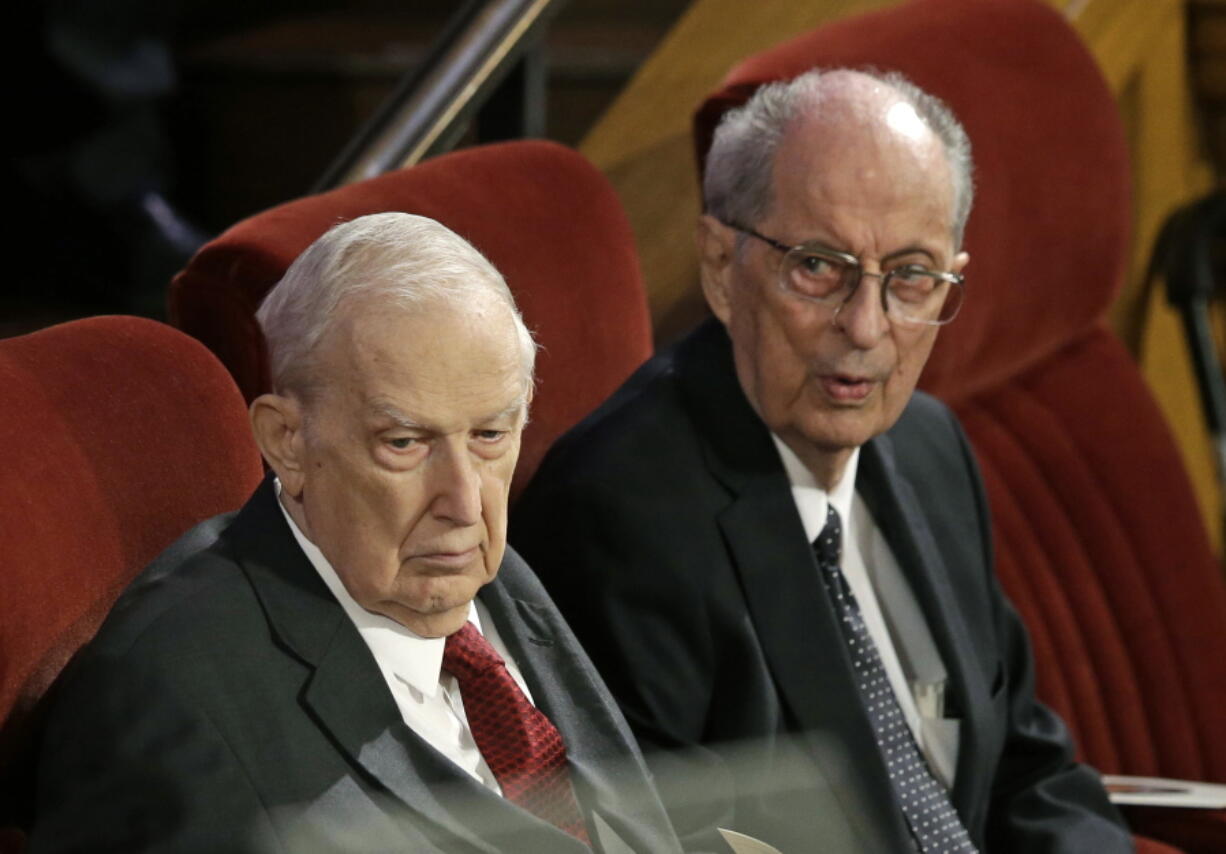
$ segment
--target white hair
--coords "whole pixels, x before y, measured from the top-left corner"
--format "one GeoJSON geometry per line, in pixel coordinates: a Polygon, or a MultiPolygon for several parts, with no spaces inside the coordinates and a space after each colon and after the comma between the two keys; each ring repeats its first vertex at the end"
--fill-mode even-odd
{"type": "Polygon", "coordinates": [[[955,247],[960,247],[973,199],[973,168],[970,141],[963,127],[943,101],[919,88],[900,73],[843,69],[813,69],[792,79],[760,86],[748,102],[725,113],[717,126],[706,161],[703,182],[704,201],[707,212],[723,222],[751,227],[766,215],[772,203],[772,168],[778,146],[792,122],[807,111],[818,109],[833,76],[845,76],[848,72],[866,76],[889,87],[914,109],[924,123],[942,143],[951,170],[953,195],[952,228],[955,247]]]}
{"type": "Polygon", "coordinates": [[[317,348],[336,319],[342,304],[358,298],[378,297],[388,309],[413,309],[435,300],[459,305],[479,294],[495,294],[511,311],[519,341],[526,385],[531,386],[537,347],[500,272],[468,242],[433,219],[404,213],[390,212],[363,216],[332,227],[298,256],[261,304],[255,316],[267,343],[273,391],[309,396],[318,377],[315,362],[317,348]]]}

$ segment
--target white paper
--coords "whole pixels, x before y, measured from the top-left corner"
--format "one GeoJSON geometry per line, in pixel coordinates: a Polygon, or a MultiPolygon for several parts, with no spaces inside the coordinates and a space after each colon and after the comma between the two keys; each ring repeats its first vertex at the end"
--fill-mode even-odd
{"type": "Polygon", "coordinates": [[[731,830],[719,828],[719,832],[735,854],[783,854],[778,849],[756,838],[731,830]]]}
{"type": "Polygon", "coordinates": [[[1113,803],[1123,805],[1160,806],[1218,809],[1226,808],[1226,785],[1176,779],[1119,775],[1103,775],[1102,780],[1113,803]]]}

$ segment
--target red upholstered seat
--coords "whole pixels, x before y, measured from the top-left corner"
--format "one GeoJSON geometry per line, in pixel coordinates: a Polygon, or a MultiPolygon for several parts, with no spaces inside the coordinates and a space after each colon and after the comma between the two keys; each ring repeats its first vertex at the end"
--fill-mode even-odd
{"type": "MultiPolygon", "coordinates": [[[[942,333],[920,385],[951,403],[963,421],[981,462],[994,514],[998,573],[1030,629],[1037,660],[1039,694],[1068,720],[1084,760],[1104,771],[1226,782],[1226,583],[1212,555],[1175,443],[1129,355],[1103,320],[1125,269],[1131,211],[1126,143],[1116,106],[1092,58],[1057,11],[1036,0],[915,0],[897,7],[830,24],[742,62],[703,105],[694,120],[697,151],[705,153],[717,118],[765,81],[789,77],[815,66],[867,66],[898,70],[945,100],[965,124],[975,149],[977,197],[964,242],[970,254],[966,304],[960,317],[942,333]]],[[[1226,817],[1221,813],[1133,815],[1134,823],[1191,851],[1226,851],[1226,817]]]]}
{"type": "Polygon", "coordinates": [[[402,211],[433,217],[473,243],[503,273],[540,345],[537,393],[512,490],[516,495],[554,439],[609,395],[651,352],[650,322],[630,226],[613,191],[601,174],[578,154],[559,145],[537,141],[521,141],[467,149],[367,181],[287,203],[240,222],[203,248],[173,283],[170,300],[172,323],[206,343],[231,370],[248,400],[269,388],[263,338],[254,321],[255,308],[295,257],[331,225],[373,212],[402,211]]]}
{"type": "Polygon", "coordinates": [[[137,317],[101,317],[67,323],[0,343],[0,551],[0,773],[0,850],[17,850],[14,812],[30,794],[29,755],[37,702],[77,648],[93,635],[118,593],[137,572],[197,521],[241,506],[262,476],[262,466],[248,426],[244,403],[227,372],[201,344],[167,326],[137,317]]]}

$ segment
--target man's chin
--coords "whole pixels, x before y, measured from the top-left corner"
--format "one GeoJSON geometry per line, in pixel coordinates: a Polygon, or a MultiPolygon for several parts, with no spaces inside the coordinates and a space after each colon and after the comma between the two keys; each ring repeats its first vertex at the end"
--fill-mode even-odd
{"type": "Polygon", "coordinates": [[[853,448],[862,445],[888,427],[880,406],[875,403],[859,407],[828,407],[815,417],[799,423],[800,431],[814,446],[828,450],[853,448]]]}
{"type": "Polygon", "coordinates": [[[394,618],[412,631],[424,637],[439,637],[448,635],[460,629],[469,615],[471,602],[488,579],[481,568],[474,568],[471,574],[449,576],[438,578],[420,578],[415,580],[414,587],[405,598],[401,599],[394,618]]]}
{"type": "Polygon", "coordinates": [[[439,637],[449,635],[460,629],[470,613],[470,604],[482,587],[494,578],[497,572],[490,573],[483,562],[475,561],[461,571],[435,575],[423,573],[419,570],[410,577],[401,577],[398,590],[380,601],[379,607],[372,609],[392,619],[422,637],[439,637]]]}
{"type": "Polygon", "coordinates": [[[810,443],[819,453],[829,456],[840,456],[848,453],[864,444],[876,435],[870,431],[855,431],[849,430],[837,432],[828,431],[817,435],[810,439],[810,443]]]}
{"type": "Polygon", "coordinates": [[[459,630],[468,619],[471,604],[467,601],[461,605],[448,609],[425,613],[403,608],[397,615],[397,621],[416,634],[424,638],[445,637],[459,630]]]}
{"type": "Polygon", "coordinates": [[[451,605],[435,602],[422,606],[411,606],[400,603],[387,603],[377,612],[401,625],[416,635],[423,637],[445,637],[459,630],[468,618],[472,597],[454,600],[459,604],[451,605]]]}

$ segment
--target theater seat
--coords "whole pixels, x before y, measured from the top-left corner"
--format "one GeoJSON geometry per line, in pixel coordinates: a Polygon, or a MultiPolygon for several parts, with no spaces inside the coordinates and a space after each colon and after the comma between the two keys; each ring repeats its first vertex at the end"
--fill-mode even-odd
{"type": "MultiPolygon", "coordinates": [[[[960,317],[942,332],[920,385],[952,404],[967,429],[982,467],[993,511],[998,574],[1032,633],[1040,696],[1066,718],[1083,759],[1102,771],[1226,782],[1226,655],[1226,587],[1171,434],[1129,354],[1108,327],[1104,318],[1125,272],[1131,212],[1126,141],[1115,103],[1090,54],[1057,11],[1036,0],[917,0],[883,11],[835,22],[752,57],[735,67],[695,115],[695,142],[701,160],[719,116],[766,81],[790,77],[814,66],[866,66],[898,70],[947,101],[966,126],[975,151],[977,196],[967,233],[967,302],[960,317]]],[[[1221,811],[1130,812],[1133,827],[1191,852],[1226,851],[1226,815],[1221,811]]],[[[1140,850],[1161,850],[1145,840],[1140,850]]]]}
{"type": "Polygon", "coordinates": [[[255,309],[295,257],[333,224],[374,212],[401,211],[433,217],[473,243],[504,275],[541,347],[537,365],[538,386],[512,489],[517,495],[553,440],[608,396],[651,352],[650,322],[630,226],[614,193],[604,177],[580,155],[555,143],[519,141],[472,148],[441,156],[408,169],[283,204],[238,223],[203,248],[173,282],[170,297],[170,322],[204,342],[230,369],[248,400],[268,389],[268,370],[263,338],[254,320],[255,309]]]}
{"type": "Polygon", "coordinates": [[[202,345],[168,326],[134,317],[99,317],[67,323],[27,335],[0,340],[0,530],[0,792],[0,851],[18,852],[32,792],[32,750],[42,708],[41,697],[75,651],[90,638],[125,584],[188,528],[211,516],[240,507],[260,480],[263,469],[247,423],[244,403],[228,373],[202,345]]]}

